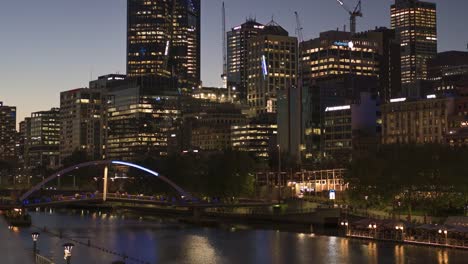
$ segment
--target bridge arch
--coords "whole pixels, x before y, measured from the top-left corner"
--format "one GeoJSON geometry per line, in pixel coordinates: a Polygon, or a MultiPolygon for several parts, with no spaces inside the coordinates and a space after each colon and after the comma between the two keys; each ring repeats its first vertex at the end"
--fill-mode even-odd
{"type": "Polygon", "coordinates": [[[135,168],[139,170],[147,173],[162,180],[163,181],[168,184],[180,194],[182,198],[188,198],[191,196],[179,186],[167,178],[160,174],[156,172],[142,166],[132,163],[123,161],[107,160],[101,160],[99,161],[95,161],[87,162],[75,165],[64,169],[48,177],[25,193],[20,197],[20,201],[22,202],[35,192],[41,189],[44,185],[53,180],[74,170],[86,167],[104,165],[108,166],[111,165],[117,165],[135,168]]]}

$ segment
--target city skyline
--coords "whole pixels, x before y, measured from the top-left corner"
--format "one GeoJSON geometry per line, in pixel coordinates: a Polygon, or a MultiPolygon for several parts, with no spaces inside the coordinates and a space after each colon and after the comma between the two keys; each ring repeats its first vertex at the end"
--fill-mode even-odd
{"type": "MultiPolygon", "coordinates": [[[[32,112],[48,109],[59,105],[59,92],[79,87],[87,87],[90,80],[105,74],[118,72],[125,73],[126,0],[111,1],[107,0],[98,2],[86,0],[79,3],[59,3],[55,1],[48,1],[39,3],[32,1],[28,8],[24,8],[24,3],[9,3],[0,12],[0,27],[5,34],[4,47],[0,52],[3,62],[0,71],[2,90],[0,98],[7,105],[18,106],[18,123],[32,112]]],[[[241,1],[226,1],[227,15],[227,30],[244,22],[247,17],[256,17],[259,22],[266,23],[273,18],[293,35],[295,27],[294,11],[298,10],[303,24],[305,39],[316,38],[320,32],[338,28],[342,29],[345,23],[349,29],[349,18],[345,11],[333,0],[306,1],[292,1],[288,7],[281,6],[281,0],[249,2],[249,11],[245,8],[246,0],[241,1]]],[[[221,86],[220,75],[222,71],[221,38],[221,1],[202,2],[202,79],[204,86],[221,86]]],[[[461,13],[468,7],[468,3],[461,3],[455,0],[438,3],[438,39],[439,44],[438,51],[453,50],[465,50],[467,41],[459,38],[468,19],[461,13]]],[[[390,6],[394,1],[387,0],[377,2],[363,2],[364,17],[358,20],[358,31],[373,29],[376,25],[390,27],[390,6]]],[[[358,1],[346,1],[347,6],[352,6],[358,1]]]]}

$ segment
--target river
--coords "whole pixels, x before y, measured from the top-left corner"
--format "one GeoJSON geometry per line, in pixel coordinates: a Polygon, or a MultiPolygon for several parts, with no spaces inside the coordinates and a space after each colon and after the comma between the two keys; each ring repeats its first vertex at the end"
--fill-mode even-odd
{"type": "MultiPolygon", "coordinates": [[[[20,229],[11,233],[20,241],[24,248],[32,250],[31,232],[39,231],[41,235],[37,244],[41,254],[55,259],[57,263],[64,263],[62,245],[73,240],[75,244],[71,264],[89,264],[93,263],[106,264],[123,258],[105,251],[128,255],[127,263],[172,263],[183,264],[237,263],[241,264],[254,263],[312,263],[316,264],[349,263],[467,263],[468,251],[455,250],[405,245],[397,245],[392,243],[364,241],[335,237],[277,231],[278,230],[257,230],[239,227],[235,228],[207,228],[180,224],[172,220],[162,219],[141,219],[131,216],[82,211],[66,211],[56,212],[31,212],[34,227],[20,229]],[[62,238],[54,235],[62,233],[62,238]],[[87,246],[89,240],[91,247],[87,246]]],[[[24,254],[24,251],[19,250],[5,254],[24,254]]]]}

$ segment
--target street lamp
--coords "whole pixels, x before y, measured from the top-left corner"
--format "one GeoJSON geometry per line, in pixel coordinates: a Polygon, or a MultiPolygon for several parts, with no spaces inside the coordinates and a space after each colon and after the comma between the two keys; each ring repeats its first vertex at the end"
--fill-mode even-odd
{"type": "Polygon", "coordinates": [[[345,236],[348,236],[349,234],[348,230],[349,226],[349,222],[346,220],[345,220],[340,223],[343,228],[344,226],[345,230],[345,236]]]}
{"type": "Polygon", "coordinates": [[[376,228],[377,230],[377,226],[374,222],[374,224],[369,224],[368,228],[372,231],[373,229],[374,231],[374,238],[378,237],[377,236],[377,233],[376,228]]]}
{"type": "Polygon", "coordinates": [[[33,252],[35,256],[37,252],[37,241],[39,237],[40,234],[37,232],[33,232],[32,234],[31,232],[31,236],[33,241],[33,252]]]}
{"type": "Polygon", "coordinates": [[[75,245],[71,243],[67,243],[63,245],[64,249],[64,258],[67,262],[67,264],[70,264],[72,254],[72,250],[74,246],[75,245]]]}
{"type": "MultiPolygon", "coordinates": [[[[404,235],[403,237],[404,233],[403,234],[404,230],[404,226],[402,225],[397,225],[399,226],[395,226],[395,228],[397,231],[397,232],[401,231],[401,240],[404,241],[404,235]]],[[[398,232],[397,234],[397,240],[398,238],[398,232]]]]}
{"type": "Polygon", "coordinates": [[[445,240],[445,244],[448,244],[447,238],[448,234],[448,231],[445,229],[441,230],[443,229],[439,229],[438,232],[440,234],[444,234],[445,240]]]}

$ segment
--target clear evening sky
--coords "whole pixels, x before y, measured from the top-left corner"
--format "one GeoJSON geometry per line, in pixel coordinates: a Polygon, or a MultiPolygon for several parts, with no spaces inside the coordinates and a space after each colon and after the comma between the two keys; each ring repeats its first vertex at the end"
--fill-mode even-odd
{"type": "MultiPolygon", "coordinates": [[[[59,92],[80,87],[87,87],[90,79],[104,74],[120,72],[125,74],[126,32],[126,0],[13,0],[0,3],[0,100],[9,105],[16,105],[18,109],[18,122],[34,111],[46,110],[59,104],[59,92]]],[[[349,18],[346,12],[337,4],[336,0],[226,0],[228,28],[241,24],[248,17],[256,17],[258,22],[267,23],[273,18],[295,36],[295,23],[294,10],[299,12],[302,21],[305,39],[316,38],[319,32],[343,27],[345,23],[349,30],[349,18]]],[[[220,86],[221,64],[221,0],[202,0],[202,79],[205,86],[220,86]]],[[[438,35],[439,51],[454,50],[466,50],[468,39],[468,0],[431,0],[438,4],[438,35]]],[[[363,18],[358,18],[358,31],[371,29],[377,26],[390,26],[390,6],[394,0],[363,0],[363,18]]],[[[352,8],[358,0],[342,0],[352,8]]]]}

